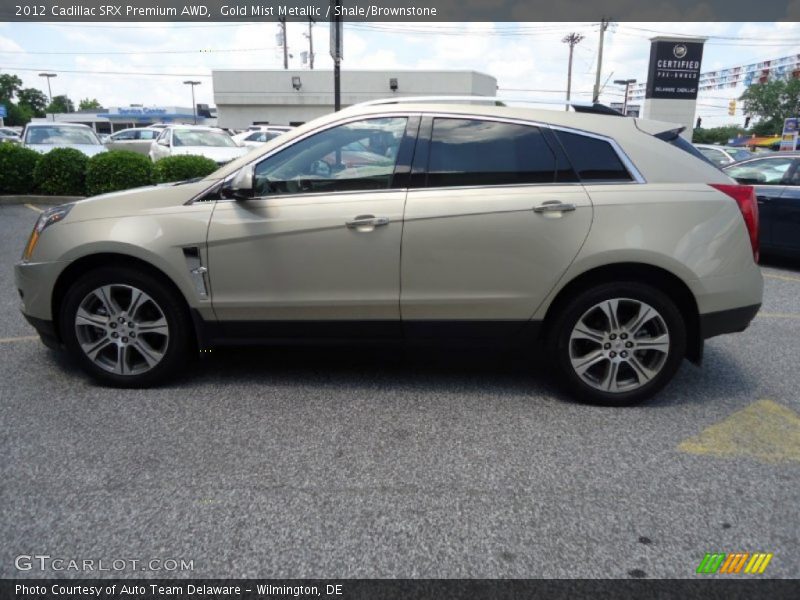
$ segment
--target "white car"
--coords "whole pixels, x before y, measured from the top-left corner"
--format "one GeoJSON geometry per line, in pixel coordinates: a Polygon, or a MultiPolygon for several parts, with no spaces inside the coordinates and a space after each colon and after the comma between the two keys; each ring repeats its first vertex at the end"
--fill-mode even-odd
{"type": "Polygon", "coordinates": [[[259,130],[250,130],[233,136],[233,139],[240,145],[248,147],[257,147],[285,133],[289,129],[279,128],[268,128],[264,128],[259,130]]]}
{"type": "Polygon", "coordinates": [[[250,148],[240,146],[225,132],[215,128],[200,126],[181,125],[167,127],[163,129],[157,139],[151,143],[149,155],[153,162],[170,156],[187,155],[198,155],[206,157],[222,165],[248,153],[250,148]]]}
{"type": "Polygon", "coordinates": [[[23,145],[41,153],[46,153],[55,148],[73,148],[78,150],[90,157],[106,151],[98,136],[90,127],[80,124],[49,122],[51,123],[30,123],[26,126],[23,137],[23,145]]]}

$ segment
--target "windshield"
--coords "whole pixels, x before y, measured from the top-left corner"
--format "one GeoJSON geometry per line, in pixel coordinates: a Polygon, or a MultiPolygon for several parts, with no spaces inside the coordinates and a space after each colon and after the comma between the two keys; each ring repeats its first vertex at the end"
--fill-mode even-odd
{"type": "Polygon", "coordinates": [[[79,127],[68,127],[55,125],[44,127],[32,127],[27,130],[25,144],[68,145],[101,145],[100,141],[92,130],[79,127]]]}
{"type": "Polygon", "coordinates": [[[173,146],[201,146],[224,147],[236,147],[236,143],[226,133],[222,132],[198,130],[184,129],[175,129],[173,133],[173,146]]]}

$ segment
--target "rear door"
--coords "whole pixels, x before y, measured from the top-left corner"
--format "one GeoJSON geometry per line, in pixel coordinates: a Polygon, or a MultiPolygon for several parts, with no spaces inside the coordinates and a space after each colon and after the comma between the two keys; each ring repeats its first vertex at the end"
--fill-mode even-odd
{"type": "Polygon", "coordinates": [[[441,335],[472,338],[503,337],[517,333],[530,318],[574,258],[590,230],[592,207],[589,197],[575,177],[550,130],[528,123],[486,118],[442,115],[423,119],[405,211],[401,263],[401,311],[407,338],[429,338],[441,335]]]}

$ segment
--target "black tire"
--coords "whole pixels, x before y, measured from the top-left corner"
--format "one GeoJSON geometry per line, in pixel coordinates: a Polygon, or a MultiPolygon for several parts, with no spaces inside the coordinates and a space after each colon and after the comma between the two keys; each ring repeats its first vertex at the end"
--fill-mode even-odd
{"type": "MultiPolygon", "coordinates": [[[[185,364],[194,347],[192,327],[182,300],[172,289],[158,278],[134,268],[123,267],[119,268],[99,268],[86,273],[70,286],[61,305],[59,323],[61,337],[69,353],[90,376],[105,385],[127,388],[144,388],[156,385],[177,374],[185,364]],[[146,348],[157,345],[159,351],[150,355],[151,361],[156,357],[161,357],[151,368],[144,358],[144,353],[133,350],[127,355],[138,361],[139,368],[146,371],[123,374],[110,371],[91,359],[83,349],[78,336],[86,336],[85,330],[103,342],[103,327],[82,327],[79,335],[76,325],[76,316],[81,305],[95,290],[109,285],[117,293],[124,293],[127,288],[134,288],[149,297],[148,304],[138,309],[163,318],[166,322],[166,334],[157,334],[139,330],[139,341],[148,340],[146,348]]],[[[120,352],[115,341],[106,345],[104,358],[105,362],[113,362],[114,351],[120,352]]],[[[131,345],[137,341],[130,339],[131,345]]],[[[123,323],[118,327],[127,327],[123,323]]]]}
{"type": "Polygon", "coordinates": [[[546,344],[548,356],[570,395],[578,401],[607,406],[628,406],[640,403],[652,397],[668,384],[677,371],[685,355],[687,340],[685,321],[678,307],[670,297],[658,289],[638,282],[618,282],[599,285],[583,291],[563,306],[549,323],[546,344]],[[573,331],[579,323],[583,326],[590,322],[597,324],[596,328],[580,327],[592,334],[605,328],[600,326],[611,310],[605,311],[616,298],[620,315],[619,329],[612,329],[610,323],[604,340],[572,339],[573,331]],[[612,331],[629,331],[623,326],[635,323],[636,317],[623,323],[626,313],[633,315],[638,301],[642,315],[645,306],[655,310],[657,315],[639,327],[651,329],[643,333],[639,330],[641,338],[627,332],[624,342],[620,333],[615,340],[608,339],[612,331]],[[646,346],[657,339],[662,340],[665,332],[668,337],[668,352],[646,348],[635,350],[638,345],[646,346]],[[583,376],[579,375],[572,361],[580,362],[580,366],[593,363],[583,376]],[[614,379],[614,387],[623,379],[618,391],[607,391],[605,383],[614,379]],[[634,350],[625,347],[630,342],[634,350]],[[622,360],[622,351],[628,357],[622,360]],[[616,370],[610,366],[616,362],[616,370]]]}

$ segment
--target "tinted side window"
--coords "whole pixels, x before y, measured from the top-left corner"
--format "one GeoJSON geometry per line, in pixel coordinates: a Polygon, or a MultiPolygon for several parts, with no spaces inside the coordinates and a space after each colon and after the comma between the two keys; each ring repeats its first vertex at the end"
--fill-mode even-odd
{"type": "Polygon", "coordinates": [[[369,119],[337,126],[294,143],[284,150],[264,160],[255,167],[254,186],[257,197],[289,194],[388,189],[391,185],[399,148],[405,132],[407,119],[403,117],[369,119]]]}
{"type": "Polygon", "coordinates": [[[431,187],[544,183],[555,182],[556,166],[555,156],[537,127],[498,122],[463,119],[437,118],[433,123],[427,179],[427,185],[431,187]]]}
{"type": "Polygon", "coordinates": [[[554,132],[562,144],[581,182],[614,181],[631,181],[632,177],[611,145],[606,141],[582,135],[555,130],[554,132]]]}
{"type": "Polygon", "coordinates": [[[114,135],[113,138],[115,141],[132,140],[136,138],[136,131],[125,131],[114,135]]]}

